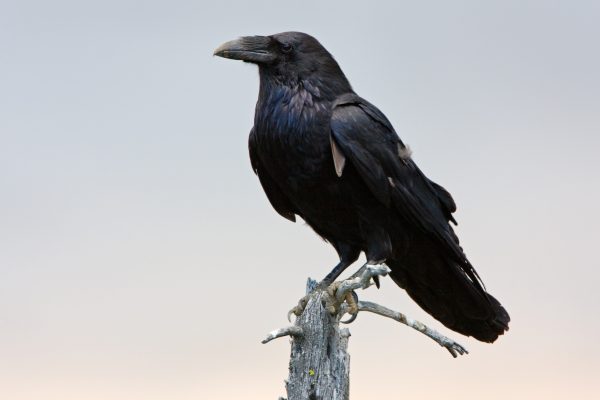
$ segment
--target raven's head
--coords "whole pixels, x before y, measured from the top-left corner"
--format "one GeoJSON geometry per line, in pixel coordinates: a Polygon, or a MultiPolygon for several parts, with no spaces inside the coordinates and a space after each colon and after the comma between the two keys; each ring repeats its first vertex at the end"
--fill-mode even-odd
{"type": "Polygon", "coordinates": [[[244,37],[224,43],[214,51],[214,55],[227,58],[258,64],[261,78],[281,84],[293,86],[300,84],[305,84],[313,86],[321,92],[328,92],[335,96],[352,91],[348,81],[333,57],[315,38],[307,34],[299,32],[286,32],[268,36],[252,36],[244,37]]]}

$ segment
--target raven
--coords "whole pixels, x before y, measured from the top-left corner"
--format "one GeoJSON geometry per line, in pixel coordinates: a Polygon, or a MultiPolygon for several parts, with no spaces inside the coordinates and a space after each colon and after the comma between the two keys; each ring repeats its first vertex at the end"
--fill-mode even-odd
{"type": "Polygon", "coordinates": [[[249,36],[226,42],[214,51],[217,56],[258,64],[260,84],[253,126],[249,136],[249,148],[251,164],[271,204],[280,215],[292,221],[299,216],[319,235],[333,246],[341,260],[322,282],[329,284],[364,252],[369,264],[385,263],[391,269],[390,277],[427,312],[450,329],[485,342],[493,342],[508,329],[509,315],[497,300],[485,290],[477,273],[467,258],[449,222],[457,223],[451,214],[457,209],[453,198],[443,187],[428,179],[414,162],[409,149],[398,136],[388,119],[378,108],[356,94],[333,56],[312,36],[298,32],[286,32],[268,36],[249,36]]]}

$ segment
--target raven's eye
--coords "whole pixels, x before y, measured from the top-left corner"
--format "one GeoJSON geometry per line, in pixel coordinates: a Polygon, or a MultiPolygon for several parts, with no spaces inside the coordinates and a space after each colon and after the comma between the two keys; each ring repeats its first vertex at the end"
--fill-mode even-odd
{"type": "Polygon", "coordinates": [[[281,46],[282,51],[285,53],[290,53],[292,51],[293,47],[291,44],[287,43],[283,43],[281,46]]]}

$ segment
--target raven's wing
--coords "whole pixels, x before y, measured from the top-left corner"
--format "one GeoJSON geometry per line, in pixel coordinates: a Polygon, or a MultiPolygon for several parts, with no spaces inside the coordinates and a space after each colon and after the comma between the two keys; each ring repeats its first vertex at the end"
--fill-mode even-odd
{"type": "Polygon", "coordinates": [[[252,129],[249,136],[249,151],[252,168],[258,176],[262,186],[272,206],[280,215],[294,223],[296,220],[294,208],[289,200],[269,174],[266,168],[264,168],[257,151],[256,140],[254,129],[252,129]]]}
{"type": "Polygon", "coordinates": [[[374,106],[353,93],[339,97],[334,104],[331,120],[332,143],[354,167],[371,192],[381,203],[394,208],[406,219],[441,244],[473,282],[479,290],[484,291],[476,272],[466,258],[448,221],[453,219],[451,213],[457,209],[452,198],[444,188],[428,179],[416,165],[410,157],[409,151],[397,135],[388,119],[374,106]]]}

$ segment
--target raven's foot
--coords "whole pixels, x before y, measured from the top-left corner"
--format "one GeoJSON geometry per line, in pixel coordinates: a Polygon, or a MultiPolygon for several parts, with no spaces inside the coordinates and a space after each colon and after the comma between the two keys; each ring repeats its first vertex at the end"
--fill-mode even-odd
{"type": "MultiPolygon", "coordinates": [[[[344,293],[338,293],[338,289],[342,286],[343,281],[334,282],[327,286],[327,282],[323,281],[318,284],[316,289],[324,292],[323,298],[324,302],[323,305],[331,315],[335,315],[339,313],[344,303],[346,303],[346,307],[343,308],[344,313],[348,313],[352,316],[349,320],[340,322],[345,323],[351,323],[356,317],[358,313],[358,296],[354,290],[345,290],[344,293]]],[[[290,320],[292,314],[298,317],[302,314],[307,304],[312,293],[310,293],[299,300],[298,304],[288,312],[288,321],[290,320]]]]}
{"type": "Polygon", "coordinates": [[[337,293],[343,283],[338,281],[333,283],[327,287],[325,296],[324,297],[326,310],[332,315],[337,315],[345,302],[348,305],[343,309],[344,313],[349,313],[351,316],[349,320],[339,322],[346,323],[352,323],[356,318],[359,310],[358,307],[358,296],[354,290],[347,290],[343,293],[337,293]]]}
{"type": "Polygon", "coordinates": [[[378,282],[374,277],[385,276],[390,272],[389,268],[384,264],[366,264],[349,278],[344,280],[331,283],[327,278],[321,281],[312,292],[300,299],[298,305],[291,309],[288,313],[288,320],[290,320],[292,313],[298,317],[302,314],[311,296],[317,291],[324,292],[323,298],[326,309],[332,315],[338,314],[342,309],[343,313],[348,312],[351,316],[349,320],[341,321],[343,323],[350,323],[354,321],[358,313],[358,297],[355,290],[360,288],[365,289],[370,286],[372,280],[378,282]],[[345,302],[346,306],[342,307],[345,302]]]}
{"type": "Polygon", "coordinates": [[[308,302],[310,295],[311,294],[308,294],[300,299],[297,305],[288,311],[287,316],[288,321],[291,322],[291,316],[292,314],[296,316],[297,317],[301,316],[308,302]]]}

